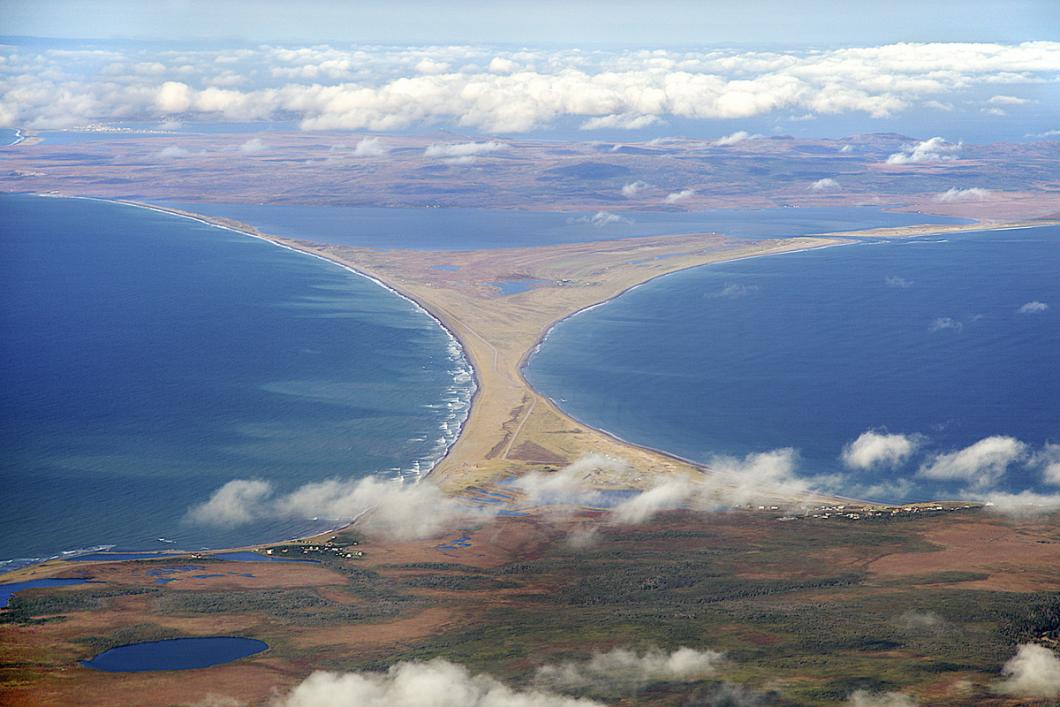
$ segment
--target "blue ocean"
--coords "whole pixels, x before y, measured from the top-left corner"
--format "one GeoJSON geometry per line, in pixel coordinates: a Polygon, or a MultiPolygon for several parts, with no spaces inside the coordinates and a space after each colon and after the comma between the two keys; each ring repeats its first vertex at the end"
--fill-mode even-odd
{"type": "Polygon", "coordinates": [[[1013,436],[1028,445],[1025,460],[1010,467],[1001,484],[1004,489],[1049,491],[1032,459],[1048,441],[1060,442],[1060,227],[1049,227],[858,244],[726,263],[677,273],[644,285],[556,325],[525,371],[530,382],[578,419],[632,441],[698,460],[790,447],[799,449],[803,475],[843,473],[850,492],[904,477],[913,483],[897,501],[954,496],[961,488],[917,477],[917,468],[932,454],[951,452],[993,435],[1013,436]],[[839,461],[843,446],[869,429],[919,436],[923,448],[900,468],[879,472],[848,472],[839,461]]]}
{"type": "Polygon", "coordinates": [[[262,522],[227,531],[182,523],[185,512],[231,478],[265,479],[288,491],[308,481],[379,473],[409,477],[428,469],[453,440],[466,414],[473,385],[465,358],[446,331],[418,307],[371,281],[325,261],[192,220],[108,202],[15,195],[0,196],[0,291],[0,484],[0,560],[49,556],[65,550],[102,545],[141,549],[220,547],[284,538],[320,526],[308,520],[262,522]]]}

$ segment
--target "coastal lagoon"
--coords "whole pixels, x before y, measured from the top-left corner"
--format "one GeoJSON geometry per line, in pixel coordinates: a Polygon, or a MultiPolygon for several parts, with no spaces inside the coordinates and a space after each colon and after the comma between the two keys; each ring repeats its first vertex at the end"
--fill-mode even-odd
{"type": "MultiPolygon", "coordinates": [[[[872,494],[884,501],[954,496],[961,487],[940,485],[915,476],[918,466],[933,453],[954,451],[991,435],[1010,435],[1028,444],[1028,456],[1060,438],[1060,228],[1053,227],[871,242],[720,264],[668,275],[559,323],[526,367],[527,380],[576,418],[636,443],[662,449],[697,461],[787,447],[799,449],[803,475],[843,473],[845,490],[854,495],[884,483],[872,494]],[[922,450],[897,470],[848,472],[839,460],[843,446],[870,428],[921,436],[922,450]],[[911,478],[912,487],[894,488],[897,478],[911,478]]],[[[1037,466],[1014,464],[1001,484],[1005,489],[1046,491],[1037,466]]]]}
{"type": "Polygon", "coordinates": [[[961,219],[924,214],[891,212],[869,207],[835,207],[743,209],[720,209],[692,212],[679,211],[543,212],[464,208],[397,208],[236,204],[165,201],[159,205],[243,222],[271,235],[322,243],[381,249],[407,249],[441,251],[529,247],[650,236],[716,232],[739,238],[772,238],[879,227],[967,223],[961,219]]]}
{"type": "Polygon", "coordinates": [[[281,492],[325,478],[378,474],[412,478],[430,468],[454,439],[466,414],[473,386],[466,360],[448,333],[418,307],[377,284],[329,262],[216,227],[153,211],[100,201],[7,195],[0,197],[0,231],[3,235],[0,383],[0,481],[3,485],[0,560],[51,556],[65,550],[106,545],[132,550],[217,548],[281,539],[323,527],[326,521],[296,518],[256,523],[233,529],[203,528],[183,522],[185,512],[232,478],[267,479],[281,492]]]}

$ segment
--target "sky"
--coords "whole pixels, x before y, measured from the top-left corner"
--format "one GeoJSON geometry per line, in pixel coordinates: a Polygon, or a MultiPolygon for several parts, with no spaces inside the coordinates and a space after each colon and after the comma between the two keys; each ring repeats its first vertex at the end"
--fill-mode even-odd
{"type": "Polygon", "coordinates": [[[289,0],[157,0],[153,2],[122,0],[2,0],[3,34],[46,37],[193,40],[232,40],[282,42],[357,42],[418,44],[426,43],[699,46],[706,44],[801,45],[859,45],[909,41],[985,41],[1008,42],[1060,38],[1060,3],[1055,0],[774,0],[672,0],[660,2],[561,0],[324,0],[294,3],[289,0]]]}
{"type": "Polygon", "coordinates": [[[1055,139],[1060,132],[1060,0],[873,1],[641,2],[538,1],[280,2],[257,0],[151,2],[43,0],[0,0],[5,38],[0,36],[0,127],[43,130],[136,121],[168,126],[270,122],[301,130],[345,130],[388,133],[454,129],[478,135],[639,141],[672,136],[715,138],[732,133],[832,137],[869,132],[898,132],[925,139],[939,134],[954,142],[1055,139]]]}

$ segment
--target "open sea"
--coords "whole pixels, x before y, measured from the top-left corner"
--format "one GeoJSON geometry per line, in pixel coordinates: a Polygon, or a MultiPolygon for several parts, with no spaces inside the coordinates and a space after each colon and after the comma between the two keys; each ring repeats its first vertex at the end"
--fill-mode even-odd
{"type": "Polygon", "coordinates": [[[957,450],[991,435],[1009,435],[1029,444],[1025,458],[1011,466],[1000,485],[1007,490],[1050,492],[1033,457],[1048,442],[1060,442],[1060,227],[1051,227],[867,243],[720,264],[672,274],[634,289],[610,302],[568,318],[553,329],[525,370],[528,380],[576,418],[628,440],[701,461],[786,447],[799,449],[803,475],[843,473],[845,490],[853,496],[873,486],[906,480],[906,487],[878,500],[924,500],[939,496],[953,497],[961,486],[926,481],[915,473],[932,454],[957,450]],[[843,446],[869,428],[922,436],[921,450],[899,468],[882,472],[847,472],[839,460],[843,446]]]}
{"type": "Polygon", "coordinates": [[[261,522],[231,530],[201,528],[182,522],[186,510],[232,478],[270,480],[282,491],[310,481],[373,474],[412,477],[428,469],[453,441],[466,415],[473,385],[466,360],[447,332],[415,305],[371,281],[325,261],[192,220],[108,202],[0,194],[0,485],[0,561],[50,556],[63,551],[105,545],[128,549],[198,549],[283,539],[324,525],[307,520],[261,522]]]}

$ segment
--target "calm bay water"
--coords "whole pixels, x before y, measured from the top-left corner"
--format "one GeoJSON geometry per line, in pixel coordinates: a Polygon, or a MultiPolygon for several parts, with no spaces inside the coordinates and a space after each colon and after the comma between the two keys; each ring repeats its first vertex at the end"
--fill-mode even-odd
{"type": "MultiPolygon", "coordinates": [[[[528,366],[527,379],[576,417],[632,441],[704,461],[717,454],[737,455],[783,447],[800,449],[802,473],[844,472],[839,458],[843,445],[870,428],[925,436],[924,451],[895,472],[847,476],[849,489],[906,477],[914,480],[908,498],[925,498],[958,490],[914,478],[918,466],[930,453],[951,451],[992,435],[1012,435],[1039,450],[1046,441],[1060,442],[1060,227],[862,244],[722,264],[674,274],[632,290],[606,305],[581,313],[557,325],[528,366]]],[[[1007,488],[1045,491],[1038,468],[1016,464],[1002,483],[1007,488]]]]}
{"type": "Polygon", "coordinates": [[[0,484],[0,559],[47,556],[64,550],[107,544],[133,550],[215,547],[288,537],[321,524],[305,520],[262,522],[232,530],[205,529],[181,522],[187,509],[233,478],[266,479],[283,491],[317,479],[373,474],[412,475],[429,467],[458,433],[472,390],[466,362],[446,332],[417,307],[374,283],[327,262],[194,221],[99,201],[0,195],[0,290],[0,484]]]}
{"type": "Polygon", "coordinates": [[[231,204],[203,202],[163,202],[167,205],[204,215],[228,217],[253,226],[266,233],[317,242],[375,248],[403,248],[441,251],[503,248],[600,241],[642,236],[699,233],[717,231],[733,237],[769,238],[868,228],[930,223],[963,223],[961,219],[929,215],[891,212],[865,207],[722,209],[695,212],[661,211],[622,212],[619,220],[593,219],[594,213],[540,212],[463,208],[396,208],[231,204]]]}

